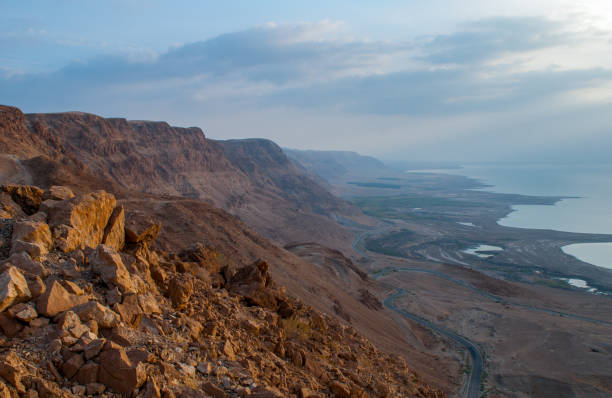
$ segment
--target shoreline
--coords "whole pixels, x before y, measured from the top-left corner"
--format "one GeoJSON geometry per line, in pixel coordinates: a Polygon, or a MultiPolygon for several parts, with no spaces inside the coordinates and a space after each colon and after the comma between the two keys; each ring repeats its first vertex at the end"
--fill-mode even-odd
{"type": "MultiPolygon", "coordinates": [[[[578,261],[602,268],[607,269],[612,269],[612,264],[609,260],[612,256],[612,238],[608,241],[604,242],[591,242],[591,241],[571,243],[560,247],[562,253],[573,257],[578,261]],[[609,246],[608,250],[597,255],[592,254],[598,249],[597,245],[604,245],[609,246]],[[577,249],[567,251],[563,248],[573,247],[577,249]],[[587,248],[592,249],[591,253],[586,251],[587,248]]],[[[593,234],[601,234],[597,232],[574,230],[571,227],[567,228],[557,228],[545,225],[541,227],[527,226],[516,220],[510,215],[519,213],[526,210],[519,207],[544,206],[550,206],[555,207],[560,205],[564,201],[570,199],[585,199],[585,196],[561,196],[533,195],[522,193],[513,193],[511,194],[530,196],[542,198],[556,198],[557,200],[549,204],[511,204],[508,213],[500,217],[496,222],[501,227],[515,228],[535,230],[565,232],[570,233],[593,234]]],[[[459,176],[472,180],[478,188],[466,188],[469,190],[481,191],[496,194],[509,194],[495,190],[496,185],[480,177],[472,176],[468,174],[447,174],[443,172],[446,170],[439,170],[439,174],[444,174],[450,176],[459,176]]],[[[410,170],[405,173],[425,173],[438,174],[434,170],[430,170],[421,172],[417,170],[410,170]]],[[[460,166],[455,170],[466,170],[465,166],[460,166]]],[[[608,234],[612,235],[612,231],[608,234]]]]}
{"type": "MultiPolygon", "coordinates": [[[[612,242],[612,234],[599,234],[504,226],[497,223],[515,210],[515,205],[536,205],[555,206],[559,201],[575,196],[535,196],[492,192],[482,189],[485,184],[474,178],[461,175],[425,173],[405,173],[397,177],[402,188],[391,191],[381,188],[346,186],[344,196],[360,206],[365,213],[380,220],[388,220],[394,224],[394,229],[368,241],[374,250],[417,260],[427,260],[470,267],[508,280],[519,281],[587,292],[558,279],[582,279],[591,287],[595,287],[600,294],[612,294],[612,270],[580,260],[563,252],[562,247],[573,244],[602,243],[612,242]],[[498,246],[505,249],[485,259],[462,252],[478,245],[498,246]]],[[[354,176],[348,181],[356,181],[354,176]]]]}

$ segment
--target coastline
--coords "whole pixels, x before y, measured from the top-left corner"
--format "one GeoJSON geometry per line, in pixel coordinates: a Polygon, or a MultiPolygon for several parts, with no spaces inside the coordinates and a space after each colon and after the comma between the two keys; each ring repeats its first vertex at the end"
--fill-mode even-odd
{"type": "MultiPolygon", "coordinates": [[[[419,173],[403,173],[394,177],[402,188],[393,190],[368,186],[342,185],[343,196],[359,205],[366,214],[392,223],[394,228],[368,240],[371,250],[412,259],[460,265],[496,275],[508,280],[539,284],[553,287],[585,291],[560,279],[582,279],[599,294],[612,294],[612,270],[582,261],[563,252],[562,247],[573,244],[612,242],[612,234],[601,234],[570,232],[547,229],[523,228],[500,225],[499,221],[515,211],[515,205],[536,205],[553,206],[562,200],[576,196],[535,196],[492,192],[486,189],[492,186],[470,177],[453,174],[419,173]],[[479,245],[497,246],[504,249],[483,258],[463,252],[479,245]]],[[[349,181],[355,181],[354,175],[349,181]]]]}

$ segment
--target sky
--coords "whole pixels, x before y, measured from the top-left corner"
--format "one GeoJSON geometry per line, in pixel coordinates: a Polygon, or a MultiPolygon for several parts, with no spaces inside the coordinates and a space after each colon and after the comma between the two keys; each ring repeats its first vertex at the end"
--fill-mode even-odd
{"type": "Polygon", "coordinates": [[[612,145],[612,3],[608,0],[577,1],[555,0],[491,0],[266,1],[232,1],[90,0],[18,1],[0,0],[0,104],[18,106],[26,113],[40,112],[85,111],[103,116],[166,121],[177,126],[201,126],[207,137],[218,139],[261,137],[272,139],[281,146],[300,149],[351,150],[392,161],[472,162],[509,161],[568,162],[609,161],[612,145]]]}

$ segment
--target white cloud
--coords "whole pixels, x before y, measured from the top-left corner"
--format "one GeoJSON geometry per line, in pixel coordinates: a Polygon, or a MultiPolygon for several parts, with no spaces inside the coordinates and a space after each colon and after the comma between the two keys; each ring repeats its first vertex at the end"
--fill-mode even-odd
{"type": "Polygon", "coordinates": [[[494,17],[462,24],[456,32],[401,41],[376,41],[353,38],[345,22],[326,21],[288,25],[271,23],[243,31],[221,35],[204,41],[177,46],[163,53],[134,49],[70,64],[55,73],[0,77],[0,102],[21,106],[27,111],[57,111],[79,109],[109,116],[121,115],[141,119],[165,119],[176,124],[200,125],[213,136],[223,138],[259,135],[274,139],[283,145],[304,148],[315,145],[335,149],[356,149],[372,153],[400,156],[403,152],[425,157],[464,158],[520,156],[521,143],[543,145],[556,134],[569,143],[573,131],[580,129],[580,139],[599,137],[606,126],[612,89],[612,46],[608,32],[584,16],[581,22],[534,17],[494,17]]]}

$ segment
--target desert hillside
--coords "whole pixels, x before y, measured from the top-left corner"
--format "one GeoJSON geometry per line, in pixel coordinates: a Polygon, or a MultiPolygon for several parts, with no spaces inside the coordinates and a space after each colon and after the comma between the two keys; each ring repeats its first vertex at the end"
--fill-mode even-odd
{"type": "Polygon", "coordinates": [[[211,246],[195,245],[174,251],[151,249],[163,226],[138,208],[120,206],[112,194],[100,191],[75,196],[68,187],[54,186],[47,190],[26,185],[2,185],[0,195],[2,199],[0,293],[0,327],[2,331],[0,361],[0,392],[3,396],[46,397],[96,396],[103,397],[322,397],[408,396],[439,397],[441,393],[426,386],[416,374],[409,370],[401,357],[383,354],[352,328],[318,312],[287,294],[271,277],[268,263],[263,260],[240,266],[211,246]]]}
{"type": "MultiPolygon", "coordinates": [[[[199,129],[178,129],[164,123],[132,122],[79,113],[25,115],[15,107],[0,108],[0,168],[5,189],[2,205],[5,220],[4,263],[7,269],[14,266],[27,280],[35,278],[43,288],[55,280],[70,292],[67,281],[82,287],[89,302],[93,300],[116,312],[123,331],[145,333],[135,341],[122,341],[127,355],[134,344],[141,347],[152,327],[142,331],[141,317],[155,323],[156,316],[199,321],[204,329],[214,321],[199,312],[214,307],[211,297],[225,297],[238,321],[217,325],[228,333],[208,337],[217,343],[234,331],[241,335],[230,339],[236,353],[250,344],[268,350],[275,365],[289,360],[275,351],[278,345],[260,341],[260,331],[242,330],[242,313],[259,304],[240,297],[226,282],[235,273],[253,274],[266,286],[273,281],[262,308],[280,311],[280,297],[293,307],[308,311],[300,317],[266,325],[280,339],[286,338],[285,326],[297,333],[297,341],[325,358],[344,361],[341,355],[312,339],[312,319],[318,317],[351,334],[334,335],[339,348],[352,340],[351,333],[371,351],[359,366],[375,378],[382,377],[379,387],[360,388],[366,396],[396,395],[400,391],[407,396],[442,396],[440,390],[430,388],[429,383],[450,389],[453,371],[406,341],[405,333],[376,298],[380,287],[339,251],[328,248],[351,242],[351,234],[336,219],[368,220],[350,204],[333,196],[283,154],[280,148],[268,140],[211,141],[199,129]],[[129,309],[138,319],[137,324],[124,320],[114,305],[123,305],[123,298],[106,300],[107,291],[95,292],[96,283],[112,290],[115,286],[97,278],[91,262],[108,246],[107,235],[114,227],[113,237],[123,243],[112,245],[128,271],[125,278],[143,281],[130,305],[151,292],[160,310],[159,314],[141,313],[142,305],[129,309]],[[194,287],[186,308],[174,306],[169,282],[177,278],[194,287]],[[43,242],[32,242],[11,235],[13,224],[23,222],[43,230],[43,242]],[[43,275],[29,274],[11,256],[20,250],[47,269],[43,275]],[[383,365],[375,365],[373,353],[383,359],[388,351],[400,356],[387,359],[391,373],[378,372],[383,365]],[[130,232],[129,223],[148,225],[141,233],[130,232]],[[165,275],[162,282],[152,279],[152,265],[165,275]],[[61,269],[69,260],[76,271],[67,276],[61,269]],[[406,362],[407,378],[392,380],[406,362]],[[106,210],[99,214],[97,201],[105,202],[106,210]],[[277,244],[289,244],[287,251],[277,244]],[[75,219],[75,210],[84,220],[75,219]],[[95,232],[77,232],[84,228],[95,232]]],[[[256,385],[269,387],[282,396],[307,396],[300,389],[307,388],[317,397],[344,393],[331,391],[331,383],[338,378],[322,375],[318,364],[306,372],[318,383],[305,388],[287,380],[287,369],[281,367],[271,373],[283,375],[282,379],[266,380],[251,374],[256,385]]],[[[49,379],[44,370],[27,374],[26,380],[54,380],[58,387],[78,395],[86,385],[62,374],[63,352],[61,358],[49,359],[59,371],[59,378],[49,379]]],[[[6,343],[27,341],[32,331],[31,323],[6,312],[6,343]]],[[[222,375],[206,382],[197,371],[194,380],[181,379],[174,393],[187,386],[201,392],[205,383],[212,383],[232,396],[242,386],[224,384],[222,375]]],[[[23,296],[10,305],[27,303],[56,330],[57,314],[46,316],[38,311],[38,298],[23,296]]],[[[149,344],[171,346],[174,338],[191,341],[179,323],[181,336],[149,344]]],[[[169,377],[162,368],[154,385],[163,386],[169,377]]],[[[200,350],[210,358],[223,354],[207,352],[212,348],[199,346],[186,351],[200,350]]],[[[216,363],[201,356],[185,364],[216,363]]],[[[47,331],[36,330],[38,340],[48,343],[47,331]]],[[[24,361],[27,369],[29,358],[19,351],[17,361],[24,361]]],[[[97,336],[114,341],[111,333],[97,336]]],[[[42,344],[27,349],[45,351],[42,344]]],[[[348,368],[354,374],[359,360],[348,368]]],[[[175,360],[174,370],[183,371],[175,360]]],[[[323,336],[332,328],[326,325],[323,336]]]]}

